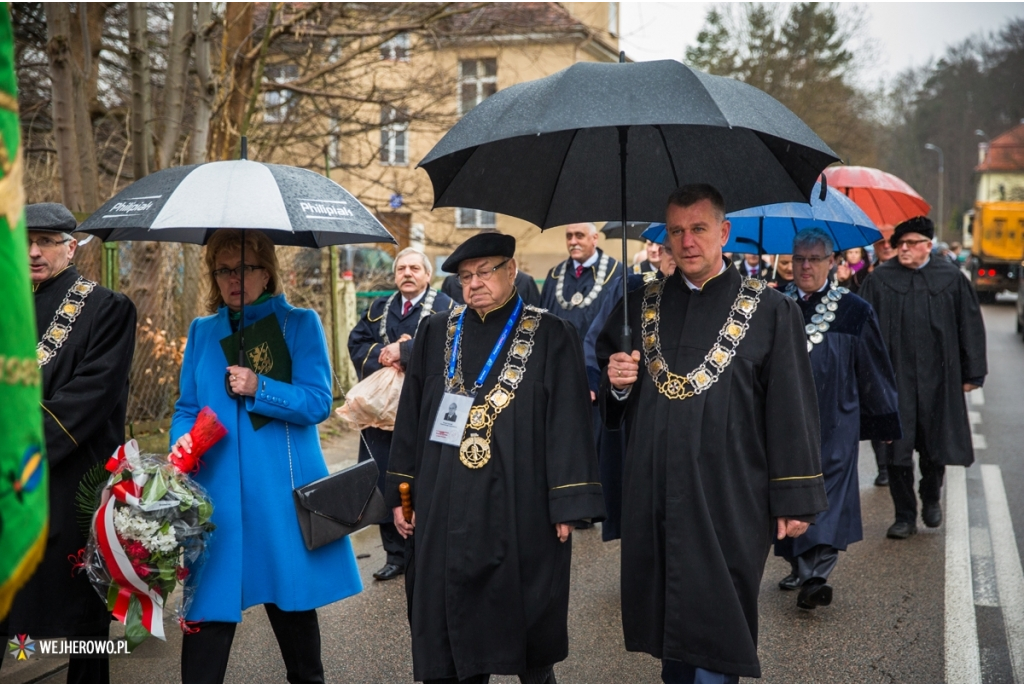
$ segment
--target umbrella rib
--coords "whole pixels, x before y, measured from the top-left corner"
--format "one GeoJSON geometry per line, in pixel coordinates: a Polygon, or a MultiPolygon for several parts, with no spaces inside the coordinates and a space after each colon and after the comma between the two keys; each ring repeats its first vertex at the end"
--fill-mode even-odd
{"type": "MultiPolygon", "coordinates": [[[[557,192],[561,175],[566,163],[567,158],[577,135],[581,129],[573,129],[571,138],[567,146],[559,167],[558,172],[555,176],[555,183],[553,184],[551,193],[549,196],[547,206],[543,220],[540,227],[543,232],[549,219],[554,196],[557,192]]],[[[624,225],[623,231],[626,230],[624,225]]]]}
{"type": "Polygon", "coordinates": [[[661,138],[671,168],[673,173],[674,181],[674,187],[679,189],[680,185],[671,150],[668,145],[667,140],[661,125],[655,125],[654,127],[658,132],[661,138]]]}

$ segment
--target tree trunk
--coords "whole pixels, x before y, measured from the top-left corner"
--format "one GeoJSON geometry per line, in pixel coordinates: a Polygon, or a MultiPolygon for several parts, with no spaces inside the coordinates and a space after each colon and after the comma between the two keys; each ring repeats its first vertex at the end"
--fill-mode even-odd
{"type": "Polygon", "coordinates": [[[196,73],[199,86],[189,158],[191,164],[206,162],[212,110],[216,95],[216,87],[213,77],[210,59],[210,38],[209,33],[212,26],[212,2],[197,2],[196,33],[194,52],[196,73]]]}
{"type": "Polygon", "coordinates": [[[233,3],[226,3],[225,16],[225,28],[223,36],[220,79],[224,94],[224,102],[212,126],[208,160],[223,160],[229,158],[233,145],[237,138],[240,124],[246,110],[249,88],[252,82],[253,60],[245,57],[252,47],[251,35],[254,27],[253,3],[233,3]]]}
{"type": "Polygon", "coordinates": [[[134,179],[138,180],[149,174],[149,158],[148,151],[151,145],[150,127],[149,90],[149,57],[146,36],[147,4],[140,2],[128,2],[129,54],[131,69],[131,137],[134,179]]]}
{"type": "Polygon", "coordinates": [[[75,122],[74,87],[72,71],[73,67],[70,52],[70,15],[68,3],[45,3],[44,7],[47,24],[48,38],[47,51],[50,63],[51,74],[54,129],[61,175],[62,191],[62,202],[72,211],[83,211],[82,179],[80,172],[80,162],[75,122]]]}
{"type": "Polygon", "coordinates": [[[173,19],[168,50],[168,64],[164,92],[164,100],[163,115],[164,123],[159,152],[159,169],[170,167],[177,150],[180,133],[190,49],[193,12],[191,2],[174,2],[173,19]]]}
{"type": "Polygon", "coordinates": [[[74,58],[72,64],[73,99],[75,108],[75,125],[78,148],[82,190],[83,212],[91,212],[99,207],[99,180],[94,132],[90,115],[87,91],[87,84],[93,63],[88,18],[83,12],[86,7],[85,3],[77,3],[77,12],[71,24],[71,53],[74,58]]]}

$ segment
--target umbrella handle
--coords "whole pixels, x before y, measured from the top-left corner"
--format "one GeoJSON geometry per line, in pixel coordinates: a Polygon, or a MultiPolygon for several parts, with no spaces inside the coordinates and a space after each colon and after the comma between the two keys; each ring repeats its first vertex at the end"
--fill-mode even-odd
{"type": "Polygon", "coordinates": [[[230,372],[225,372],[224,383],[226,392],[229,397],[233,399],[237,400],[240,396],[231,389],[230,378],[230,372]]]}

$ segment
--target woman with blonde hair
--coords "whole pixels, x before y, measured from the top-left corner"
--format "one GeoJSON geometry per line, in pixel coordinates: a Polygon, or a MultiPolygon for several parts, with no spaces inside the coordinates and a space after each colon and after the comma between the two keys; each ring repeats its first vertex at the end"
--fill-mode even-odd
{"type": "Polygon", "coordinates": [[[171,426],[172,449],[188,452],[192,447],[188,431],[202,407],[211,406],[229,433],[206,454],[196,479],[208,490],[214,504],[213,522],[216,526],[206,558],[189,571],[198,574],[194,598],[187,617],[198,629],[182,637],[182,683],[223,682],[235,630],[246,608],[263,603],[282,653],[289,682],[324,682],[316,608],[360,592],[362,585],[348,537],[309,552],[301,536],[291,490],[328,475],[316,426],[328,417],[332,402],[330,365],[324,333],[317,312],[290,306],[282,293],[274,244],[260,231],[221,230],[213,234],[206,247],[205,262],[209,279],[206,305],[211,315],[195,319],[190,326],[180,378],[180,392],[171,426]],[[234,332],[269,317],[280,327],[286,350],[245,351],[253,369],[237,365],[237,339],[230,339],[234,332]],[[291,357],[290,379],[282,380],[272,369],[283,357],[291,357]],[[225,368],[231,390],[238,398],[230,398],[225,387],[225,368]]]}

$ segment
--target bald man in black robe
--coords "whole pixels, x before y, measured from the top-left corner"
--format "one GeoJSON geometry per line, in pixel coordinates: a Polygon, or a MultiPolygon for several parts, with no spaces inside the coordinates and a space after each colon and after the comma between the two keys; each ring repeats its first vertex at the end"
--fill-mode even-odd
{"type": "Polygon", "coordinates": [[[662,660],[664,682],[738,682],[738,677],[761,677],[757,648],[758,593],[766,559],[774,538],[799,536],[827,505],[821,470],[818,412],[801,311],[796,304],[758,279],[746,279],[721,256],[729,231],[721,195],[711,185],[683,186],[670,196],[666,213],[668,240],[678,268],[672,276],[629,294],[629,311],[634,349],[631,354],[618,351],[622,314],[620,303],[598,340],[598,360],[604,370],[599,398],[607,424],[614,427],[626,419],[630,428],[623,480],[621,598],[626,650],[646,652],[662,660]]]}
{"type": "Polygon", "coordinates": [[[523,303],[515,289],[514,237],[490,233],[472,237],[456,250],[442,268],[459,275],[468,305],[424,319],[416,336],[397,414],[385,494],[400,533],[411,538],[406,550],[406,583],[412,636],[414,679],[425,682],[487,682],[490,674],[518,675],[523,683],[555,682],[552,667],[568,653],[567,621],[572,530],[580,521],[604,518],[604,508],[592,434],[589,397],[581,345],[572,325],[523,303]],[[465,429],[444,420],[455,400],[448,392],[473,391],[473,399],[465,401],[465,429]],[[407,522],[400,506],[399,485],[411,485],[415,515],[407,522]],[[494,364],[484,373],[489,358],[494,364]]]}

